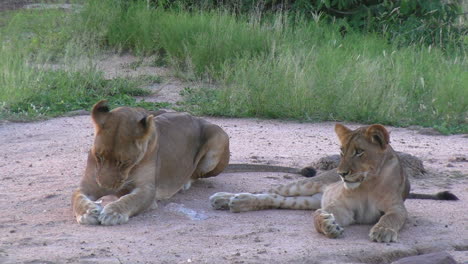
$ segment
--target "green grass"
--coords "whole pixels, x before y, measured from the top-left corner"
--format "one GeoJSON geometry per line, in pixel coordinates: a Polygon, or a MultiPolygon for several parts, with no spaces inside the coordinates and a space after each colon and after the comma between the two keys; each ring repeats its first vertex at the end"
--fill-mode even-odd
{"type": "Polygon", "coordinates": [[[199,91],[205,95],[194,97],[193,91],[191,95],[192,104],[199,104],[198,111],[204,114],[235,116],[255,116],[273,118],[291,118],[305,120],[345,120],[369,123],[379,123],[403,126],[414,124],[436,127],[443,131],[467,131],[468,66],[466,61],[454,63],[454,59],[447,58],[440,51],[412,47],[396,49],[377,38],[370,36],[364,37],[360,35],[352,36],[342,39],[331,33],[334,29],[328,29],[319,34],[302,34],[292,33],[285,40],[276,55],[259,56],[254,59],[241,59],[224,68],[221,89],[199,91]],[[310,35],[315,35],[318,39],[305,41],[309,45],[300,47],[293,44],[310,35]]]}
{"type": "Polygon", "coordinates": [[[85,30],[76,22],[83,22],[82,18],[74,14],[56,10],[23,10],[5,13],[0,16],[4,24],[0,29],[0,118],[14,120],[32,120],[57,116],[74,110],[89,109],[96,102],[101,99],[108,99],[111,105],[122,105],[143,106],[154,109],[168,105],[142,102],[137,102],[133,96],[147,95],[149,91],[139,88],[145,85],[162,81],[157,76],[141,76],[133,79],[121,78],[106,80],[101,72],[97,70],[91,62],[90,58],[99,52],[98,42],[92,37],[94,33],[85,30]]]}
{"type": "Polygon", "coordinates": [[[144,1],[124,2],[105,0],[89,0],[80,13],[66,13],[59,11],[28,11],[12,16],[6,26],[0,28],[2,47],[0,54],[0,97],[3,113],[28,113],[34,117],[39,108],[41,115],[58,115],[64,111],[88,107],[99,98],[110,98],[116,103],[136,105],[133,95],[142,92],[136,80],[118,80],[106,81],[93,66],[76,67],[77,61],[92,57],[103,51],[128,52],[141,56],[155,55],[154,65],[167,65],[187,78],[213,82],[216,88],[185,89],[185,109],[198,114],[211,115],[296,119],[309,121],[330,120],[378,123],[401,126],[418,125],[434,127],[445,133],[468,133],[468,65],[466,49],[448,52],[425,46],[398,47],[379,36],[350,31],[343,38],[339,32],[341,21],[330,24],[321,21],[291,20],[287,15],[273,14],[263,17],[256,15],[232,15],[224,11],[196,11],[148,9],[144,1]],[[58,61],[73,70],[52,71],[33,66],[58,61]]]}

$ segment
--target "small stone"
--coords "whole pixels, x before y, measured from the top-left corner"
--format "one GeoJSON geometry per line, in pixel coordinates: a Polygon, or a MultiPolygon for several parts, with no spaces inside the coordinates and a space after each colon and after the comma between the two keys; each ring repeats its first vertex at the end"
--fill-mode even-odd
{"type": "Polygon", "coordinates": [[[438,252],[426,254],[416,256],[412,256],[403,258],[391,263],[394,264],[457,264],[457,263],[453,258],[451,255],[446,252],[442,251],[443,252],[438,252]]]}

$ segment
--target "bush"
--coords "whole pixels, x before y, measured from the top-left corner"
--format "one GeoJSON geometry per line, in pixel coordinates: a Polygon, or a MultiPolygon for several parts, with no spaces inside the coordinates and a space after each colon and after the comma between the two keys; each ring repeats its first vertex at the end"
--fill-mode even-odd
{"type": "Polygon", "coordinates": [[[398,0],[394,1],[380,0],[236,0],[232,1],[222,0],[168,0],[157,2],[167,8],[185,8],[192,10],[218,8],[224,8],[239,14],[254,13],[287,12],[291,15],[295,14],[312,18],[323,13],[329,20],[338,19],[344,19],[348,24],[342,28],[342,33],[346,32],[348,27],[368,32],[378,32],[387,37],[390,41],[394,41],[402,45],[420,44],[429,45],[436,45],[443,48],[451,49],[466,45],[466,36],[468,28],[462,25],[456,25],[456,20],[462,13],[461,0],[398,0]]]}

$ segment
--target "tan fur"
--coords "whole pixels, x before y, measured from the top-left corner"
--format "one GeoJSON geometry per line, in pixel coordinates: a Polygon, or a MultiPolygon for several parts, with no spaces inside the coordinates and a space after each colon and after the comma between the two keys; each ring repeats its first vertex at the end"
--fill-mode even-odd
{"type": "Polygon", "coordinates": [[[222,193],[214,194],[210,199],[212,206],[217,209],[229,209],[233,212],[238,212],[271,208],[306,209],[317,209],[314,214],[314,224],[317,231],[331,238],[339,237],[344,231],[343,226],[357,223],[366,224],[376,223],[369,235],[371,240],[379,242],[396,242],[398,232],[404,224],[407,214],[404,203],[410,189],[409,182],[400,164],[399,158],[389,144],[389,134],[383,126],[379,125],[366,126],[353,131],[342,125],[336,124],[335,131],[341,143],[342,157],[338,168],[321,174],[315,177],[275,188],[266,193],[258,194],[240,193],[242,194],[222,193]]]}
{"type": "Polygon", "coordinates": [[[133,216],[150,207],[155,200],[167,199],[183,188],[188,188],[191,182],[199,178],[215,176],[222,172],[229,162],[229,139],[227,135],[221,128],[202,119],[182,113],[168,113],[162,112],[152,113],[140,108],[121,107],[110,111],[105,101],[100,101],[94,106],[91,114],[95,129],[94,144],[89,152],[86,169],[79,188],[72,194],[72,206],[77,221],[81,224],[93,224],[113,225],[125,223],[133,216]],[[110,203],[103,208],[94,201],[106,195],[116,195],[120,199],[110,203]]]}

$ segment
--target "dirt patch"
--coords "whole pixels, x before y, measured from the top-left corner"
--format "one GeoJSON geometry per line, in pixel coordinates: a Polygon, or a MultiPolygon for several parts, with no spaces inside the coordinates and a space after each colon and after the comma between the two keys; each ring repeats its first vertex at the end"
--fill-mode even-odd
{"type": "MultiPolygon", "coordinates": [[[[70,206],[71,191],[77,187],[84,168],[87,152],[92,143],[92,127],[89,116],[77,116],[32,123],[11,123],[0,125],[1,150],[0,163],[0,229],[1,235],[0,262],[7,263],[261,263],[387,263],[399,257],[438,250],[448,250],[460,261],[467,261],[467,251],[459,251],[468,248],[466,222],[468,187],[468,167],[465,162],[454,162],[454,168],[447,168],[446,163],[451,159],[465,155],[468,151],[467,139],[461,135],[449,136],[424,136],[408,129],[390,128],[394,148],[420,157],[430,170],[445,172],[435,176],[413,181],[413,190],[428,193],[448,188],[462,199],[457,202],[410,200],[406,202],[410,217],[400,236],[398,243],[380,244],[369,242],[367,235],[371,226],[362,225],[347,227],[343,238],[332,240],[317,234],[313,228],[310,211],[273,210],[235,214],[211,209],[207,198],[217,191],[256,191],[268,189],[271,185],[296,181],[300,176],[277,173],[256,173],[222,174],[217,177],[196,182],[191,189],[159,204],[158,208],[150,210],[133,218],[127,225],[108,227],[78,225],[73,218],[70,206]]],[[[332,123],[309,124],[268,120],[208,118],[223,127],[231,137],[232,163],[253,162],[302,167],[326,155],[336,154],[339,150],[332,123]]]]}
{"type": "Polygon", "coordinates": [[[67,4],[63,3],[59,4],[56,3],[63,2],[65,1],[58,1],[48,0],[50,1],[42,0],[0,0],[0,11],[10,10],[14,10],[23,8],[46,9],[50,8],[59,9],[72,9],[76,7],[75,5],[67,4]]]}
{"type": "MultiPolygon", "coordinates": [[[[208,197],[218,191],[247,192],[266,190],[273,185],[297,181],[301,176],[281,173],[225,173],[216,177],[195,182],[190,190],[178,194],[166,201],[160,202],[159,206],[131,219],[129,223],[121,226],[79,226],[71,213],[70,195],[78,185],[85,166],[87,153],[93,141],[93,128],[87,112],[79,112],[77,116],[58,118],[46,121],[30,123],[0,123],[0,245],[0,263],[312,263],[388,263],[401,257],[447,249],[459,262],[468,260],[467,202],[468,192],[468,164],[465,157],[468,152],[468,139],[465,135],[443,136],[422,135],[416,130],[389,127],[393,149],[414,155],[423,161],[426,169],[434,173],[413,181],[413,190],[422,193],[450,190],[462,200],[457,202],[414,200],[406,201],[409,217],[397,243],[381,244],[370,242],[367,235],[372,226],[360,225],[347,227],[343,239],[328,239],[315,232],[310,211],[273,210],[236,214],[211,209],[208,197]]],[[[339,150],[338,141],[333,131],[334,123],[305,123],[252,119],[207,118],[225,129],[231,140],[231,162],[282,165],[293,167],[303,167],[325,156],[337,154],[339,150]]],[[[109,55],[96,64],[108,78],[145,75],[162,76],[163,82],[154,86],[152,95],[144,100],[176,103],[181,100],[179,91],[197,84],[181,82],[166,69],[153,66],[151,62],[131,56],[119,56],[109,55]]],[[[103,202],[111,201],[112,197],[106,197],[103,202]]],[[[353,129],[359,125],[349,124],[353,129]]]]}

